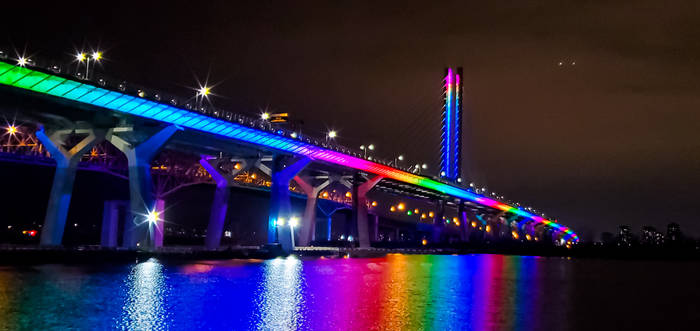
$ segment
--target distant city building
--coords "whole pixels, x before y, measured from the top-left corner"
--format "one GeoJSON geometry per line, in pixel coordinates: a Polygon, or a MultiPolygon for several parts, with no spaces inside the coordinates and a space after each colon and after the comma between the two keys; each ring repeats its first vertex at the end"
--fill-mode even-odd
{"type": "Polygon", "coordinates": [[[641,244],[644,246],[659,246],[663,245],[664,239],[664,235],[655,228],[651,226],[643,226],[641,230],[641,244]]]}
{"type": "Polygon", "coordinates": [[[682,233],[679,224],[673,222],[668,224],[667,228],[666,243],[673,244],[680,243],[682,239],[682,233]]]}
{"type": "Polygon", "coordinates": [[[621,225],[620,227],[619,225],[618,242],[618,246],[623,247],[630,247],[632,244],[632,234],[630,226],[626,225],[621,225]]]}

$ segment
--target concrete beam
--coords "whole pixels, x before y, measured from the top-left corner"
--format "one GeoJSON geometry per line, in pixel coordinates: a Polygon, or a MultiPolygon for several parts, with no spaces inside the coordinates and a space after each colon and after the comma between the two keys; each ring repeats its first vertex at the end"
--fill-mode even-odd
{"type": "Polygon", "coordinates": [[[105,139],[107,135],[111,134],[109,130],[97,129],[89,129],[84,132],[89,134],[69,150],[63,146],[69,134],[74,132],[65,130],[56,131],[49,136],[45,132],[42,126],[36,133],[37,138],[49,152],[51,156],[57,163],[41,236],[40,245],[45,246],[59,246],[62,242],[69,207],[78,164],[83,155],[99,142],[105,139]]]}

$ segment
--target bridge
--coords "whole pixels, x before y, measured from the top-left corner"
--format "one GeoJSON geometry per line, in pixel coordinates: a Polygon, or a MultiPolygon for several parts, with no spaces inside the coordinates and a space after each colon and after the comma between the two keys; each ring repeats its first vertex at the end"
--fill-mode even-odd
{"type": "MultiPolygon", "coordinates": [[[[161,217],[164,209],[162,196],[185,185],[204,182],[216,184],[206,236],[206,248],[217,249],[221,240],[230,188],[236,185],[257,186],[270,192],[270,205],[267,223],[267,243],[280,245],[284,251],[309,244],[315,236],[317,201],[332,198],[326,189],[333,183],[348,187],[345,199],[334,197],[339,206],[351,209],[352,218],[344,235],[365,249],[377,238],[378,215],[370,210],[376,202],[368,200],[367,193],[376,190],[422,200],[435,207],[430,213],[420,213],[420,220],[429,222],[431,243],[445,242],[456,230],[459,240],[468,241],[473,232],[504,233],[513,240],[542,240],[544,232],[552,232],[555,243],[568,245],[578,242],[578,237],[571,229],[532,211],[476,192],[458,177],[459,139],[458,113],[450,109],[459,105],[460,92],[455,94],[451,68],[446,79],[447,99],[443,118],[452,133],[443,136],[443,152],[450,157],[441,164],[441,177],[428,177],[367,156],[359,151],[276,126],[267,121],[205,106],[122,82],[99,77],[78,76],[67,73],[64,66],[56,63],[12,59],[0,56],[0,110],[8,116],[17,116],[27,125],[20,130],[13,125],[7,128],[7,140],[26,130],[24,149],[21,143],[9,144],[4,154],[24,154],[14,158],[36,160],[53,158],[56,169],[40,240],[43,246],[61,245],[77,168],[94,166],[102,160],[98,167],[128,179],[130,192],[128,220],[124,222],[123,247],[152,249],[162,246],[163,224],[161,217]],[[122,153],[126,159],[125,164],[110,164],[97,156],[104,154],[99,149],[122,153]],[[290,198],[296,194],[306,198],[306,207],[301,218],[292,211],[290,198]],[[198,156],[196,160],[184,158],[169,158],[171,166],[158,161],[162,154],[182,152],[198,156]],[[261,173],[268,179],[256,183],[253,169],[261,173]],[[448,209],[456,210],[457,216],[451,219],[444,215],[448,209]]],[[[106,203],[102,229],[102,246],[116,246],[117,227],[120,221],[114,205],[106,203]]]]}

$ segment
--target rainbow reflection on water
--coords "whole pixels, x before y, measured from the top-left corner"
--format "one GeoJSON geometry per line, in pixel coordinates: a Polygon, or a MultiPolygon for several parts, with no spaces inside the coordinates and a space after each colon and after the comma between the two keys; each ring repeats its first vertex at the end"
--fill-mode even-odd
{"type": "Polygon", "coordinates": [[[560,277],[568,277],[571,261],[530,257],[489,255],[446,256],[391,254],[380,258],[326,258],[301,260],[294,257],[265,260],[205,261],[194,263],[170,265],[153,259],[126,266],[72,268],[38,268],[30,273],[0,271],[0,315],[12,329],[43,329],[60,328],[151,330],[242,329],[272,330],[329,329],[358,330],[380,329],[403,330],[499,330],[504,329],[527,330],[556,328],[558,313],[567,309],[559,300],[570,296],[560,277]],[[543,313],[551,314],[545,319],[541,318],[543,313]],[[67,300],[68,304],[55,304],[67,300]]]}

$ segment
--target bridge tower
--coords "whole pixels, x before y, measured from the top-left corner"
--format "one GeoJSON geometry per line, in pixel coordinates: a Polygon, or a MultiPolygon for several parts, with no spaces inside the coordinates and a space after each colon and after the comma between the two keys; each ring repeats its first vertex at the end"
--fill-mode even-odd
{"type": "Polygon", "coordinates": [[[462,120],[462,93],[463,89],[462,80],[462,68],[460,67],[455,69],[446,67],[443,82],[443,91],[444,101],[442,109],[441,151],[440,176],[451,181],[457,181],[461,176],[461,145],[462,138],[461,134],[462,120]]]}

